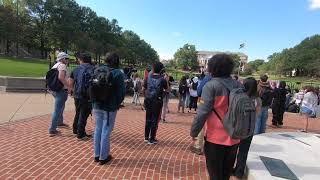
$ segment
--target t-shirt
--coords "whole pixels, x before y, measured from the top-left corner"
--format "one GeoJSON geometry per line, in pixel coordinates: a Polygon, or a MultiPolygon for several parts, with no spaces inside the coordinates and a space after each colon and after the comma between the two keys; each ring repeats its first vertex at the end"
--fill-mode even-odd
{"type": "Polygon", "coordinates": [[[73,94],[75,98],[79,99],[83,98],[81,96],[81,94],[78,94],[77,89],[80,88],[81,84],[80,86],[81,79],[82,81],[83,75],[81,74],[81,70],[82,68],[91,69],[89,68],[93,69],[94,67],[92,65],[85,63],[83,64],[82,64],[75,68],[71,73],[70,78],[74,80],[74,94],[73,94]]]}
{"type": "MultiPolygon", "coordinates": [[[[70,75],[68,69],[68,67],[64,64],[60,62],[58,62],[51,68],[54,69],[56,68],[58,71],[65,71],[66,74],[65,79],[67,80],[68,79],[70,75]]],[[[69,87],[64,86],[64,89],[66,89],[69,87]]]]}
{"type": "Polygon", "coordinates": [[[302,106],[309,108],[309,109],[314,111],[316,106],[317,106],[318,102],[318,98],[316,94],[312,92],[309,92],[304,95],[304,99],[302,101],[302,106]]]}

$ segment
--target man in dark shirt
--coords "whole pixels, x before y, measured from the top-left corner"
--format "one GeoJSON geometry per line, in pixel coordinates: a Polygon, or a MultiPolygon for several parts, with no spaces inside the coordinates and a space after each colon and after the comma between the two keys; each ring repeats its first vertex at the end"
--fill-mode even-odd
{"type": "Polygon", "coordinates": [[[91,112],[92,106],[88,96],[86,96],[83,92],[83,88],[88,86],[88,84],[83,84],[89,82],[84,82],[84,76],[86,73],[88,77],[89,75],[87,74],[93,74],[94,66],[91,65],[91,56],[87,54],[81,54],[79,55],[79,59],[80,65],[76,68],[75,68],[71,74],[69,82],[69,85],[73,92],[75,106],[76,112],[74,119],[73,126],[73,133],[76,134],[78,139],[83,140],[87,140],[90,135],[86,134],[85,129],[87,123],[87,119],[91,112]]]}
{"type": "Polygon", "coordinates": [[[149,75],[148,79],[144,81],[144,91],[145,97],[144,104],[146,111],[145,137],[145,143],[146,141],[149,145],[156,144],[157,144],[156,135],[160,118],[160,114],[162,109],[163,103],[164,89],[165,91],[168,87],[168,83],[163,77],[161,74],[164,68],[163,64],[161,62],[157,62],[153,64],[153,68],[149,75]]]}

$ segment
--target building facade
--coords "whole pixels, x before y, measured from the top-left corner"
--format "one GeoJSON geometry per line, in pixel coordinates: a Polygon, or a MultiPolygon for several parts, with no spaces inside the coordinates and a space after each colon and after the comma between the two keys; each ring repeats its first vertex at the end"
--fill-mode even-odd
{"type": "Polygon", "coordinates": [[[225,53],[230,55],[234,54],[238,55],[241,61],[241,65],[242,65],[241,69],[244,70],[244,65],[248,63],[248,56],[246,54],[238,52],[226,52],[210,51],[198,51],[197,54],[197,58],[199,65],[199,66],[206,67],[207,67],[208,61],[211,57],[217,54],[225,53]]]}

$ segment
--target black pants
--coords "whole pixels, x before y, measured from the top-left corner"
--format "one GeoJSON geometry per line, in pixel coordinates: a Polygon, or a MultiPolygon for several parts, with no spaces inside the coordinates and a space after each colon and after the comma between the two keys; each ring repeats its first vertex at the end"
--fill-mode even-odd
{"type": "Polygon", "coordinates": [[[91,112],[92,106],[91,108],[91,103],[87,100],[85,100],[74,98],[76,113],[74,118],[73,127],[73,132],[75,135],[76,133],[78,138],[81,138],[87,135],[85,131],[85,128],[87,123],[87,119],[91,112]]]}
{"type": "Polygon", "coordinates": [[[272,120],[272,124],[275,125],[283,125],[283,116],[285,111],[284,107],[280,107],[274,106],[272,108],[273,117],[272,120]]]}
{"type": "Polygon", "coordinates": [[[189,109],[191,110],[193,107],[196,111],[197,109],[197,105],[198,97],[194,97],[190,96],[190,100],[189,109]]]}
{"type": "Polygon", "coordinates": [[[216,144],[211,143],[207,141],[205,141],[204,150],[206,159],[207,169],[209,174],[210,180],[229,180],[230,177],[232,172],[237,152],[238,146],[239,145],[228,146],[216,144]]]}
{"type": "Polygon", "coordinates": [[[145,134],[145,139],[155,140],[159,122],[161,114],[162,106],[163,105],[162,100],[160,101],[154,101],[146,99],[145,102],[146,115],[145,134]]]}
{"type": "Polygon", "coordinates": [[[251,136],[246,139],[244,139],[240,141],[239,150],[237,156],[237,161],[236,166],[234,172],[235,176],[239,178],[240,180],[243,177],[246,166],[247,158],[250,147],[252,140],[253,136],[251,136]]]}

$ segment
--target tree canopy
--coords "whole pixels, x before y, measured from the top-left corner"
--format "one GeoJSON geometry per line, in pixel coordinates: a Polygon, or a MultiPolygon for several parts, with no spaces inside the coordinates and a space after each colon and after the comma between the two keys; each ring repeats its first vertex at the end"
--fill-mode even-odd
{"type": "Polygon", "coordinates": [[[174,60],[177,62],[178,66],[184,69],[191,68],[192,70],[196,70],[197,69],[199,65],[197,59],[197,52],[195,46],[195,45],[186,44],[181,48],[180,48],[175,52],[174,56],[174,60]]]}
{"type": "Polygon", "coordinates": [[[292,48],[282,50],[282,52],[272,54],[268,58],[268,62],[260,66],[258,69],[263,72],[268,72],[280,75],[284,75],[289,74],[294,68],[297,72],[297,76],[304,76],[308,75],[313,76],[315,75],[320,76],[320,35],[316,35],[309,37],[304,40],[299,44],[292,48]]]}
{"type": "Polygon", "coordinates": [[[46,58],[48,51],[59,50],[77,52],[90,52],[97,60],[108,51],[117,51],[125,61],[132,64],[147,64],[155,61],[159,61],[159,57],[156,51],[146,42],[135,33],[129,30],[124,32],[116,19],[110,20],[104,17],[99,17],[91,8],[80,6],[75,0],[0,0],[0,53],[4,53],[7,55],[19,55],[19,52],[24,52],[26,47],[28,52],[32,56],[31,50],[37,50],[41,52],[41,57],[46,58]],[[5,44],[5,48],[1,48],[1,44],[5,44]]]}

